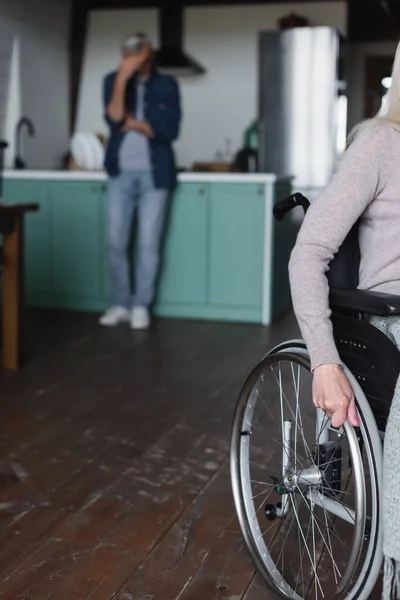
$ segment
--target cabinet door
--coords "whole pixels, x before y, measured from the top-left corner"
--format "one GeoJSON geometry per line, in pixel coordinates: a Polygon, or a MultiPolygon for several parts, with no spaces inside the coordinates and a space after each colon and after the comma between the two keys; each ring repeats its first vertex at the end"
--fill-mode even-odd
{"type": "Polygon", "coordinates": [[[71,182],[63,181],[52,182],[53,238],[53,278],[55,294],[99,300],[103,294],[103,273],[102,268],[104,251],[101,236],[103,205],[101,201],[101,192],[103,184],[98,182],[80,181],[71,182]]]}
{"type": "Polygon", "coordinates": [[[204,304],[207,299],[207,205],[209,186],[203,184],[183,183],[178,186],[171,203],[165,238],[158,299],[158,303],[175,304],[204,304]]]}
{"type": "Polygon", "coordinates": [[[210,204],[210,229],[209,300],[211,304],[237,307],[260,308],[262,304],[263,279],[264,230],[265,194],[265,185],[251,184],[234,184],[216,183],[211,185],[210,204]]]}
{"type": "Polygon", "coordinates": [[[109,276],[107,262],[107,237],[108,219],[107,215],[108,211],[108,184],[104,181],[99,187],[98,205],[100,210],[99,217],[100,228],[99,231],[99,261],[100,265],[99,267],[101,283],[101,298],[106,306],[109,302],[109,276]]]}
{"type": "Polygon", "coordinates": [[[51,258],[52,254],[51,225],[52,216],[51,211],[51,204],[48,193],[48,182],[41,180],[16,180],[4,179],[4,199],[6,203],[36,203],[40,206],[38,212],[27,213],[25,217],[25,245],[24,249],[25,255],[25,287],[28,303],[35,303],[34,297],[38,295],[47,296],[51,289],[52,283],[52,265],[51,258]]]}

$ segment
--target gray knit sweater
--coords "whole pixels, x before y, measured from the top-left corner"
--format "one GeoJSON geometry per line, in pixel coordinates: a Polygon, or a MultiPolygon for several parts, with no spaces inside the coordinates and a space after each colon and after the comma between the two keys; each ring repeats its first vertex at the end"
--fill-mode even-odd
{"type": "Polygon", "coordinates": [[[328,185],[311,205],[300,231],[289,265],[290,279],[294,308],[302,334],[309,351],[313,370],[320,364],[341,362],[333,338],[328,299],[329,292],[326,274],[330,262],[354,223],[361,217],[359,232],[361,258],[359,287],[363,289],[400,294],[400,133],[388,125],[374,122],[362,129],[343,157],[336,173],[328,185]]]}

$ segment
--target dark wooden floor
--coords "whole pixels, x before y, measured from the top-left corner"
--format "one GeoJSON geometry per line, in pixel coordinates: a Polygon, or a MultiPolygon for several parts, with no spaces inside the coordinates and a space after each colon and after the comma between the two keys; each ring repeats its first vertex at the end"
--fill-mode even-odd
{"type": "Polygon", "coordinates": [[[93,316],[58,313],[32,313],[28,320],[30,361],[18,375],[1,375],[0,430],[0,598],[6,600],[209,600],[265,600],[272,597],[255,575],[239,532],[233,508],[227,456],[232,415],[238,392],[249,370],[270,346],[297,332],[291,315],[271,329],[256,326],[172,321],[159,321],[150,332],[133,332],[126,327],[108,330],[98,327],[93,316]]]}

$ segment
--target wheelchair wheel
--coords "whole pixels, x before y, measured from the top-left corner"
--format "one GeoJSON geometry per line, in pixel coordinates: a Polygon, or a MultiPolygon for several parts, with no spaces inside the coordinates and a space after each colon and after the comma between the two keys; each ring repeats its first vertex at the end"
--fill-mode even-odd
{"type": "Polygon", "coordinates": [[[240,395],[234,419],[231,444],[231,475],[235,504],[242,532],[255,565],[265,580],[280,597],[295,599],[345,598],[361,600],[368,598],[377,580],[382,562],[380,511],[380,487],[382,463],[382,444],[375,420],[363,392],[350,372],[345,370],[356,396],[361,426],[355,429],[347,422],[343,428],[334,430],[324,412],[314,409],[311,392],[312,378],[308,356],[303,344],[296,342],[284,344],[265,357],[249,376],[240,395]]]}

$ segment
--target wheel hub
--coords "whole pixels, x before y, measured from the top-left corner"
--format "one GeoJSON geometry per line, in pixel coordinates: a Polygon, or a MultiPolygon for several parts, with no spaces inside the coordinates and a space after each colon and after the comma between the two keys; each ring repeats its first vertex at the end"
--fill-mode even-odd
{"type": "Polygon", "coordinates": [[[288,469],[284,477],[284,484],[287,490],[292,492],[296,490],[296,488],[304,489],[308,490],[308,489],[316,487],[322,484],[322,473],[318,467],[311,467],[313,468],[298,470],[288,469]]]}

